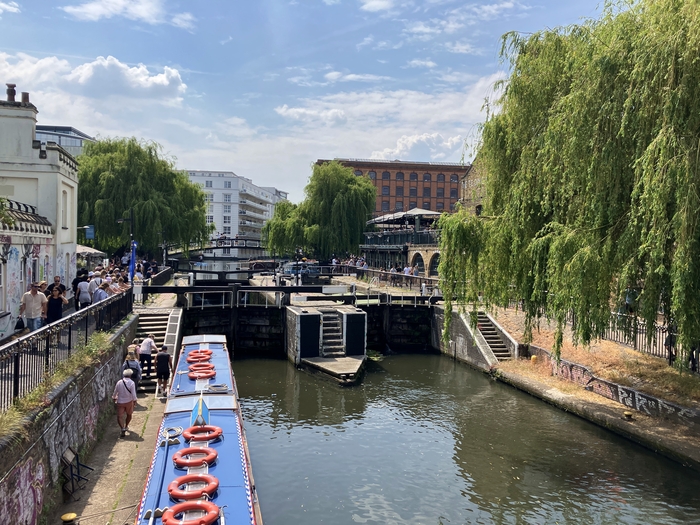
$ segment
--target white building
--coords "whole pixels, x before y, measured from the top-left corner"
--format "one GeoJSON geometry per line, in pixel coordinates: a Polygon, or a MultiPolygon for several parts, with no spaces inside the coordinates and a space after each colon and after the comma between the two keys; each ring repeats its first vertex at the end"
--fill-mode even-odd
{"type": "Polygon", "coordinates": [[[218,171],[186,170],[190,180],[200,186],[206,194],[208,205],[206,223],[215,225],[213,237],[220,240],[221,249],[216,251],[216,255],[245,259],[259,257],[263,254],[261,246],[261,235],[263,224],[272,217],[276,203],[287,198],[287,193],[274,188],[257,186],[249,179],[239,176],[232,172],[218,171]]]}
{"type": "Polygon", "coordinates": [[[18,313],[20,299],[32,281],[49,280],[55,275],[59,275],[70,291],[70,282],[75,277],[77,222],[77,195],[78,183],[77,164],[73,156],[53,142],[44,143],[36,138],[36,124],[37,108],[29,102],[29,93],[22,93],[20,101],[16,101],[15,84],[7,84],[7,101],[0,100],[0,196],[7,199],[8,214],[14,219],[14,225],[0,225],[0,340],[12,334],[18,313]]]}

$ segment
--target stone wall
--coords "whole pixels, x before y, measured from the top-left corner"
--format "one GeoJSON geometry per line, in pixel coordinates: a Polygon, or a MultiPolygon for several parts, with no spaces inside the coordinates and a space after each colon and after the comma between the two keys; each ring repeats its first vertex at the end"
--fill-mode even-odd
{"type": "Polygon", "coordinates": [[[99,436],[101,427],[114,415],[114,405],[111,398],[115,383],[121,378],[121,366],[126,353],[126,346],[136,335],[138,317],[134,315],[111,338],[118,348],[102,358],[99,363],[81,370],[49,395],[45,407],[38,409],[25,421],[23,433],[9,436],[0,441],[0,512],[8,521],[20,525],[37,525],[43,514],[48,517],[50,508],[61,501],[61,457],[69,446],[83,455],[92,448],[99,436]]]}
{"type": "Polygon", "coordinates": [[[653,417],[660,417],[677,421],[686,424],[700,424],[700,412],[689,408],[680,406],[624,386],[596,377],[591,370],[581,365],[563,360],[556,361],[547,350],[531,345],[528,350],[529,355],[536,355],[540,359],[551,366],[552,374],[580,385],[587,389],[623,405],[628,408],[633,409],[653,417]]]}
{"type": "Polygon", "coordinates": [[[442,353],[482,370],[489,371],[497,364],[497,360],[486,346],[479,344],[465,318],[455,311],[451,311],[452,319],[450,334],[450,342],[446,343],[442,341],[442,336],[445,312],[443,307],[439,305],[432,308],[432,336],[431,346],[439,348],[442,353]]]}

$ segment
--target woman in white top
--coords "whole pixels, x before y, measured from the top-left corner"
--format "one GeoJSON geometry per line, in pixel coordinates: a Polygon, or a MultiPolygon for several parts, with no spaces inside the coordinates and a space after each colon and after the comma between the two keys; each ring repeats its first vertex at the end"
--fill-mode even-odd
{"type": "Polygon", "coordinates": [[[79,305],[79,310],[91,304],[92,300],[91,294],[89,292],[89,283],[87,280],[83,280],[78,283],[77,288],[77,293],[79,305]]]}

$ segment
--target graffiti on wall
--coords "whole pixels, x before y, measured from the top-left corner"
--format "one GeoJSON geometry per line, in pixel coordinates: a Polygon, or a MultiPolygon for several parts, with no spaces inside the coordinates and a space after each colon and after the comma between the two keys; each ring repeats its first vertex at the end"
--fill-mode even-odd
{"type": "Polygon", "coordinates": [[[10,517],[13,523],[25,525],[36,525],[39,521],[43,500],[43,492],[46,479],[44,465],[39,462],[35,462],[32,458],[28,458],[14,469],[0,486],[0,512],[3,516],[10,517]]]}

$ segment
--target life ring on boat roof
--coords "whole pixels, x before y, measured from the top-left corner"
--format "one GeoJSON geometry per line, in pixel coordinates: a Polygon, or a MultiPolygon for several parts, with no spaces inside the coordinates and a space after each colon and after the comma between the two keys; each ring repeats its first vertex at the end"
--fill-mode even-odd
{"type": "Polygon", "coordinates": [[[215,370],[204,370],[200,371],[193,371],[188,373],[188,377],[193,380],[210,379],[216,376],[215,370]]]}
{"type": "Polygon", "coordinates": [[[167,490],[169,494],[175,501],[182,500],[186,500],[199,499],[206,496],[210,498],[215,493],[219,486],[219,480],[215,477],[209,474],[188,474],[177,478],[170,483],[167,490]],[[197,489],[184,490],[179,488],[190,483],[205,483],[204,487],[197,489]]]}
{"type": "Polygon", "coordinates": [[[215,365],[212,363],[203,362],[199,362],[199,363],[190,364],[188,368],[190,372],[200,371],[213,370],[215,369],[215,365]]]}
{"type": "Polygon", "coordinates": [[[203,363],[211,360],[211,355],[201,354],[197,354],[193,355],[194,353],[193,351],[186,359],[187,364],[188,363],[203,363]]]}
{"type": "Polygon", "coordinates": [[[224,430],[220,427],[211,425],[202,425],[200,426],[193,426],[188,428],[183,431],[183,438],[188,442],[192,441],[196,442],[207,441],[212,441],[218,439],[222,436],[224,430]]]}
{"type": "Polygon", "coordinates": [[[179,503],[167,509],[162,515],[161,520],[164,525],[212,525],[218,519],[220,511],[219,507],[215,504],[211,502],[200,500],[195,501],[187,501],[179,503]],[[180,515],[189,511],[195,511],[206,512],[205,516],[186,520],[176,518],[175,516],[180,515]]]}
{"type": "Polygon", "coordinates": [[[213,351],[209,349],[195,349],[190,352],[189,352],[188,356],[197,356],[204,355],[211,356],[213,353],[213,351]]]}
{"type": "Polygon", "coordinates": [[[174,463],[176,467],[181,469],[201,467],[205,465],[211,465],[216,461],[218,454],[216,450],[208,447],[191,447],[182,449],[174,453],[172,457],[174,463]],[[186,459],[185,456],[195,455],[193,454],[203,454],[205,457],[190,458],[186,459]]]}

